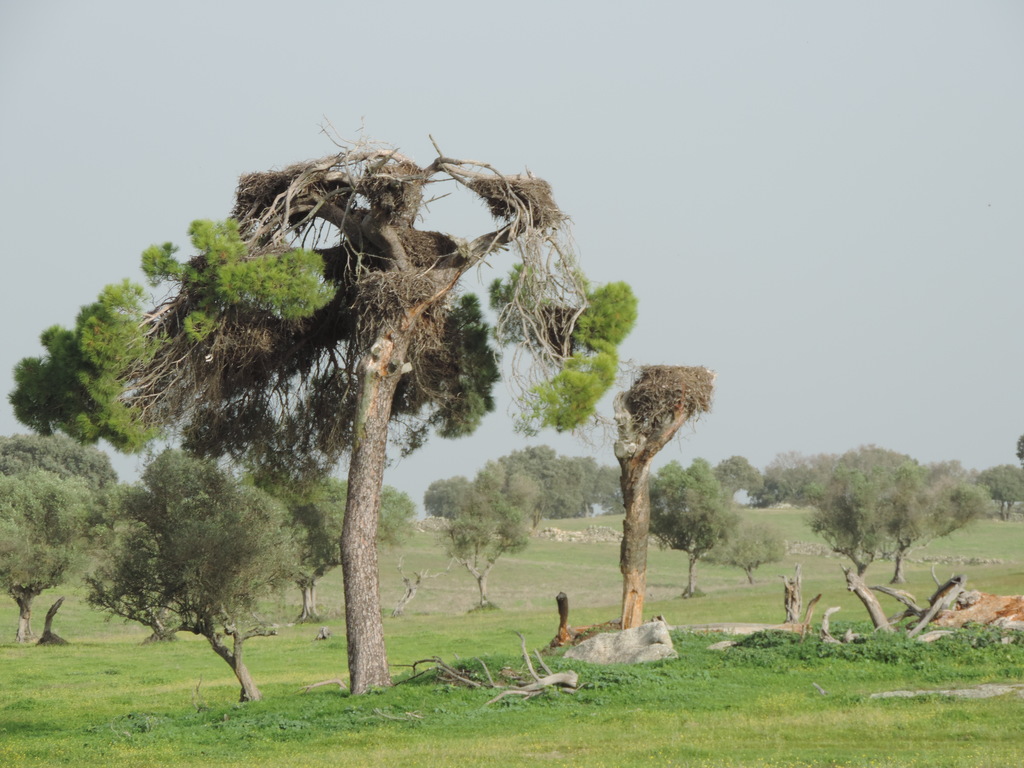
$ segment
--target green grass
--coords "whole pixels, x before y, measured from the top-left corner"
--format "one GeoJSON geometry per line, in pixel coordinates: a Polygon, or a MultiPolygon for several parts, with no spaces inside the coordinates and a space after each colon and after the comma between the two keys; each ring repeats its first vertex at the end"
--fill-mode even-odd
{"type": "MultiPolygon", "coordinates": [[[[874,691],[964,686],[987,682],[1024,682],[1024,643],[1002,645],[983,633],[927,645],[884,636],[843,648],[766,635],[724,652],[706,650],[715,637],[676,633],[677,660],[633,667],[596,667],[554,658],[551,666],[576,668],[585,687],[575,695],[551,695],[484,706],[490,692],[444,686],[423,678],[357,698],[329,686],[300,694],[303,685],[345,674],[344,626],[339,617],[340,581],[333,573],[321,587],[320,601],[332,608],[322,622],[335,632],[331,641],[313,642],[318,625],[282,626],[277,637],[249,641],[246,658],[266,700],[242,706],[229,668],[199,639],[187,636],[172,644],[141,646],[146,630],[104,617],[85,606],[80,589],[58,590],[39,598],[37,622],[55,595],[69,595],[54,628],[73,644],[59,648],[0,643],[0,766],[520,766],[1013,766],[1024,764],[1024,701],[1017,699],[870,699],[874,691]]],[[[473,667],[481,655],[493,671],[504,665],[520,667],[518,629],[532,649],[545,646],[558,625],[553,596],[563,589],[570,597],[574,625],[615,617],[621,585],[615,544],[562,544],[536,540],[520,556],[501,559],[492,574],[492,599],[504,610],[469,614],[476,598],[473,578],[459,570],[426,582],[404,618],[384,620],[395,677],[408,678],[412,662],[437,655],[473,667]]],[[[754,586],[737,569],[700,565],[701,599],[680,600],[687,568],[682,554],[654,549],[650,553],[648,614],[663,613],[672,624],[783,620],[781,574],[791,574],[797,558],[760,569],[754,586]]],[[[985,521],[947,541],[933,543],[924,553],[999,559],[1000,564],[938,567],[938,573],[967,572],[972,587],[1009,594],[1024,592],[1024,525],[985,521]]],[[[822,606],[842,605],[833,629],[868,631],[862,605],[844,589],[839,558],[802,558],[805,600],[822,591],[822,606]]],[[[382,591],[388,611],[403,588],[395,564],[403,553],[405,570],[443,570],[445,563],[429,535],[420,534],[400,550],[382,555],[382,591]]],[[[798,510],[745,511],[747,515],[768,517],[791,537],[810,541],[798,510]]],[[[910,565],[910,590],[922,597],[931,592],[930,562],[910,565]]],[[[297,594],[264,606],[268,615],[284,623],[298,612],[297,594]]],[[[13,640],[16,618],[13,601],[0,602],[0,630],[5,641],[13,640]]],[[[552,522],[563,529],[620,523],[618,517],[552,522]]],[[[879,562],[868,571],[868,583],[886,583],[892,564],[879,562]]]]}

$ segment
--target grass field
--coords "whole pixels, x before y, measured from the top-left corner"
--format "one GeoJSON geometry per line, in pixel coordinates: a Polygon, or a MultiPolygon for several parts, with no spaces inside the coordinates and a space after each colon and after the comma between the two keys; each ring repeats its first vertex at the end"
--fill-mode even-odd
{"type": "MultiPolygon", "coordinates": [[[[318,625],[282,626],[278,637],[250,640],[246,659],[266,699],[242,706],[229,668],[193,636],[169,644],[140,646],[147,631],[91,611],[75,586],[39,598],[37,623],[55,595],[68,595],[54,628],[72,644],[62,647],[16,646],[14,601],[0,605],[0,766],[521,766],[1018,766],[1024,764],[1024,700],[1011,697],[981,700],[939,698],[871,699],[876,691],[967,686],[985,682],[1024,682],[1024,643],[1002,644],[985,632],[929,645],[887,638],[841,648],[762,635],[726,652],[706,650],[715,639],[681,632],[674,635],[680,659],[635,667],[596,667],[553,658],[553,668],[576,668],[585,687],[577,693],[485,704],[491,693],[437,684],[427,676],[358,698],[328,686],[299,694],[301,686],[345,674],[345,652],[339,577],[332,573],[321,587],[320,602],[330,608],[322,622],[335,633],[331,641],[313,641],[318,625]]],[[[534,540],[522,554],[500,560],[491,576],[491,596],[502,611],[467,613],[477,600],[474,580],[462,570],[426,582],[402,619],[385,619],[389,653],[397,680],[410,678],[410,664],[434,655],[479,671],[477,656],[491,668],[522,667],[516,630],[523,633],[530,649],[546,646],[557,626],[554,597],[561,590],[570,596],[574,625],[614,618],[621,586],[615,544],[581,544],[534,540]]],[[[679,600],[687,576],[683,554],[655,549],[650,552],[648,614],[661,613],[674,625],[724,621],[782,621],[781,576],[802,563],[805,599],[822,592],[822,606],[843,606],[832,625],[867,631],[864,609],[844,588],[839,558],[803,556],[760,569],[752,586],[738,569],[700,565],[701,599],[679,600]]],[[[998,561],[974,565],[939,564],[937,574],[967,573],[970,587],[1006,594],[1024,593],[1024,525],[986,521],[913,554],[913,558],[958,557],[998,561]]],[[[396,561],[402,556],[405,570],[443,570],[446,563],[430,534],[416,534],[403,548],[382,553],[382,593],[387,613],[403,592],[396,561]]],[[[745,511],[746,515],[770,520],[791,540],[813,541],[800,510],[745,511]]],[[[284,624],[299,611],[297,592],[264,607],[267,615],[284,624]]],[[[924,596],[931,592],[930,562],[913,562],[909,590],[924,596]]],[[[564,529],[621,525],[621,517],[551,522],[564,529]]],[[[868,570],[868,583],[887,583],[892,565],[881,561],[868,570]]]]}

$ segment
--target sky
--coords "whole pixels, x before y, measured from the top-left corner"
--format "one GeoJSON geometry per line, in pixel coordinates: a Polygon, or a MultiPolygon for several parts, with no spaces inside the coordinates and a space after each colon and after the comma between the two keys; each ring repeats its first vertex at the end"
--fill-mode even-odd
{"type": "MultiPolygon", "coordinates": [[[[330,136],[382,140],[425,165],[435,156],[431,135],[447,155],[483,160],[510,174],[528,169],[551,182],[557,202],[572,217],[580,261],[592,282],[629,281],[640,300],[639,321],[621,351],[634,364],[704,365],[718,372],[714,409],[662,451],[656,464],[744,456],[761,469],[782,452],[839,453],[868,443],[907,453],[921,462],[956,460],[975,470],[1015,461],[1016,440],[1024,431],[1024,361],[1018,334],[1024,259],[1024,5],[1016,0],[831,2],[817,0],[478,2],[231,1],[18,3],[0,0],[0,223],[4,270],[0,288],[0,389],[9,393],[17,360],[42,353],[38,335],[53,323],[68,326],[104,285],[128,277],[140,282],[139,255],[151,243],[186,243],[191,220],[227,217],[238,176],[336,152],[330,136]]],[[[435,479],[474,474],[490,459],[539,443],[614,466],[611,444],[600,434],[519,436],[512,430],[511,400],[504,389],[498,409],[471,438],[432,441],[420,453],[392,464],[384,479],[421,503],[424,489],[435,479]]],[[[489,228],[484,210],[439,206],[431,211],[431,227],[471,238],[489,228]]],[[[23,432],[5,399],[0,404],[0,435],[23,432]]],[[[122,480],[138,476],[139,458],[114,456],[122,480]]],[[[508,270],[498,258],[482,284],[508,270]]]]}

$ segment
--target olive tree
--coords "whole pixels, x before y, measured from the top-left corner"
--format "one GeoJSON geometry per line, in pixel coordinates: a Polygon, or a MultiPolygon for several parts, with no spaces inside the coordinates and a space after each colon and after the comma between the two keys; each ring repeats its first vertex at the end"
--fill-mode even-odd
{"type": "Polygon", "coordinates": [[[748,523],[742,525],[722,544],[712,549],[707,558],[710,562],[737,567],[743,570],[750,584],[754,584],[754,571],[762,565],[781,561],[786,553],[785,542],[774,527],[761,523],[748,523]]]}
{"type": "Polygon", "coordinates": [[[707,460],[697,458],[685,469],[675,460],[660,469],[652,479],[650,491],[651,507],[651,532],[663,546],[686,552],[688,556],[688,582],[684,597],[693,597],[697,590],[697,563],[714,548],[727,540],[739,521],[707,460]]]}
{"type": "Polygon", "coordinates": [[[62,477],[38,468],[11,475],[0,475],[0,584],[17,604],[19,613],[16,641],[22,644],[34,638],[31,626],[32,603],[44,590],[61,584],[80,560],[87,520],[95,496],[85,480],[77,477],[62,477]]]}
{"type": "Polygon", "coordinates": [[[477,475],[457,504],[457,511],[446,530],[441,535],[441,542],[447,554],[465,567],[476,580],[479,593],[479,606],[483,608],[491,605],[488,594],[488,577],[496,562],[502,555],[522,550],[528,545],[532,509],[539,503],[540,489],[532,479],[522,474],[509,474],[499,462],[489,462],[477,475]]]}
{"type": "Polygon", "coordinates": [[[491,389],[501,375],[491,338],[513,346],[521,375],[517,389],[530,423],[569,431],[588,419],[617,372],[617,346],[632,325],[636,303],[627,285],[590,286],[579,267],[568,240],[568,217],[555,203],[549,183],[529,173],[506,175],[484,162],[452,158],[442,152],[423,166],[389,146],[362,141],[319,159],[241,176],[227,222],[196,221],[189,230],[195,254],[179,262],[173,244],[155,245],[143,254],[143,271],[167,299],[146,307],[142,289],[128,282],[112,285],[78,315],[74,329],[50,328],[41,338],[47,354],[19,362],[12,401],[18,418],[40,432],[63,431],[84,442],[104,438],[122,450],[138,450],[161,428],[174,431],[190,451],[262,467],[273,465],[294,477],[328,473],[347,455],[349,491],[341,541],[350,688],[356,694],[391,682],[384,643],[376,539],[389,439],[403,452],[418,448],[432,429],[444,438],[470,434],[494,405],[491,389]],[[417,227],[436,184],[485,204],[497,223],[492,230],[467,238],[417,227]],[[518,256],[517,267],[491,291],[499,333],[491,334],[476,296],[460,292],[463,275],[508,250],[518,256]]]}
{"type": "Polygon", "coordinates": [[[983,515],[989,503],[988,496],[982,488],[966,482],[959,482],[949,477],[938,477],[929,482],[932,475],[927,467],[922,467],[913,462],[906,462],[891,474],[888,487],[884,490],[880,508],[884,529],[889,539],[887,549],[896,563],[891,583],[906,583],[905,566],[907,556],[913,547],[922,546],[933,539],[947,536],[983,515]]]}
{"type": "Polygon", "coordinates": [[[738,491],[744,490],[752,497],[764,486],[764,480],[759,470],[755,467],[744,456],[733,456],[722,461],[714,467],[715,474],[727,497],[732,499],[738,491]]]}
{"type": "MultiPolygon", "coordinates": [[[[295,581],[301,592],[302,608],[296,622],[318,621],[317,600],[317,586],[321,578],[340,564],[340,541],[347,495],[347,482],[334,478],[328,478],[308,486],[302,486],[289,492],[281,488],[266,488],[285,505],[298,546],[298,558],[295,581]]],[[[415,515],[415,504],[408,495],[390,486],[383,486],[382,491],[381,518],[376,538],[379,546],[395,546],[401,543],[415,515]]]]}
{"type": "Polygon", "coordinates": [[[214,652],[230,666],[241,686],[240,700],[244,702],[262,698],[244,660],[244,642],[253,637],[275,633],[254,615],[259,601],[292,581],[296,557],[284,509],[271,496],[239,480],[213,462],[192,457],[180,451],[168,450],[156,457],[144,470],[140,482],[122,495],[120,513],[125,530],[105,562],[90,578],[89,602],[115,615],[151,626],[154,613],[174,623],[173,630],[190,632],[206,639],[214,652]]]}
{"type": "Polygon", "coordinates": [[[1009,520],[1016,505],[1024,501],[1024,469],[1010,464],[1006,464],[989,468],[978,474],[977,483],[988,491],[992,500],[998,504],[998,512],[1001,520],[1009,520]]]}

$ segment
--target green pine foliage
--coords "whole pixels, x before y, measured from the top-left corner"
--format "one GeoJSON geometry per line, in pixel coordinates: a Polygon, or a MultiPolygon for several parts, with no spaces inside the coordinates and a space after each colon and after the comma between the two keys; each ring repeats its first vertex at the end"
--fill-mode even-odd
{"type": "Polygon", "coordinates": [[[154,436],[153,432],[139,425],[136,411],[120,399],[123,390],[121,377],[153,353],[141,331],[143,288],[126,280],[104,287],[96,302],[81,308],[73,330],[54,325],[40,335],[45,356],[26,358],[17,363],[14,374],[16,387],[9,397],[17,419],[40,434],[48,435],[60,431],[81,442],[94,443],[103,437],[119,449],[131,452],[139,450],[154,436]]]}
{"type": "MultiPolygon", "coordinates": [[[[618,347],[633,328],[637,318],[637,299],[628,283],[616,282],[593,289],[587,287],[587,307],[576,321],[571,340],[572,354],[553,377],[533,387],[532,394],[537,398],[519,426],[522,430],[531,433],[536,431],[536,426],[553,428],[559,431],[569,431],[578,427],[593,415],[598,402],[613,385],[618,369],[618,347]]],[[[491,306],[497,311],[513,300],[515,282],[525,279],[521,265],[517,265],[506,280],[496,280],[490,287],[491,306]]],[[[500,341],[513,343],[523,340],[513,331],[500,341]]]]}
{"type": "MultiPolygon", "coordinates": [[[[140,370],[162,344],[158,337],[147,333],[143,308],[146,297],[143,287],[126,280],[105,287],[95,302],[81,309],[73,329],[52,326],[40,336],[45,355],[21,360],[15,368],[15,388],[9,397],[17,420],[45,436],[59,431],[88,444],[104,438],[121,451],[138,452],[156,436],[156,431],[143,425],[138,410],[124,401],[125,388],[131,389],[133,371],[140,370]]],[[[322,258],[315,252],[299,249],[265,258],[251,258],[233,221],[215,222],[200,220],[193,223],[188,232],[197,255],[184,264],[175,258],[177,248],[169,243],[148,248],[142,255],[142,268],[151,287],[170,282],[186,290],[195,307],[184,319],[185,332],[193,341],[200,341],[216,330],[230,312],[250,311],[292,322],[309,316],[332,300],[335,290],[324,282],[322,258]]]]}
{"type": "Polygon", "coordinates": [[[297,249],[268,258],[251,258],[240,236],[237,222],[229,219],[221,223],[198,219],[188,228],[191,242],[198,254],[191,262],[180,263],[173,257],[177,249],[170,243],[152,246],[142,254],[142,268],[152,286],[167,282],[176,283],[193,294],[198,307],[185,318],[186,332],[196,341],[202,340],[216,329],[219,317],[228,308],[249,309],[286,320],[299,320],[326,306],[334,296],[334,289],[323,280],[323,258],[313,251],[297,249]]]}
{"type": "Polygon", "coordinates": [[[587,292],[588,306],[577,321],[573,336],[574,353],[555,376],[533,388],[539,400],[534,415],[543,427],[551,427],[559,431],[569,431],[579,426],[592,416],[600,399],[613,386],[618,369],[618,347],[635,325],[637,314],[637,300],[629,285],[623,282],[615,282],[587,292]]]}

